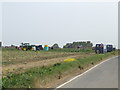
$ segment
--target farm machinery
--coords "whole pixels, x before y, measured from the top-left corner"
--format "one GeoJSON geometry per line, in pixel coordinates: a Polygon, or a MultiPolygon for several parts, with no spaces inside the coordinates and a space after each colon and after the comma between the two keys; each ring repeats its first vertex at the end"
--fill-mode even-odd
{"type": "Polygon", "coordinates": [[[113,45],[109,45],[108,43],[108,45],[100,44],[96,44],[95,49],[95,53],[97,54],[104,53],[111,52],[115,50],[115,48],[113,48],[113,45]]]}
{"type": "Polygon", "coordinates": [[[28,43],[21,43],[20,48],[25,51],[33,49],[32,48],[32,46],[28,43]]]}
{"type": "Polygon", "coordinates": [[[20,47],[18,48],[24,51],[31,50],[35,51],[38,50],[43,50],[42,45],[31,45],[28,43],[21,43],[20,47]]]}

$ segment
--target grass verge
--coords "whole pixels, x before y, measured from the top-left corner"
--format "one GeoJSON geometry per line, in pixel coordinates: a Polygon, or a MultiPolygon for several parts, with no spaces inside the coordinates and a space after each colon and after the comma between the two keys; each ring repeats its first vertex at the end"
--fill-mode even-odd
{"type": "Polygon", "coordinates": [[[80,69],[81,70],[87,67],[91,64],[93,65],[98,62],[114,55],[117,55],[117,52],[113,52],[109,53],[103,54],[98,54],[91,56],[81,59],[77,59],[77,61],[69,62],[65,63],[65,62],[55,64],[50,66],[42,67],[36,67],[26,71],[26,72],[18,74],[10,73],[5,77],[2,78],[2,87],[5,88],[36,88],[45,87],[48,83],[52,83],[52,80],[56,80],[57,78],[59,80],[66,75],[71,73],[67,73],[71,71],[73,72],[73,74],[76,69],[80,69]],[[39,84],[39,86],[36,85],[39,84]]]}

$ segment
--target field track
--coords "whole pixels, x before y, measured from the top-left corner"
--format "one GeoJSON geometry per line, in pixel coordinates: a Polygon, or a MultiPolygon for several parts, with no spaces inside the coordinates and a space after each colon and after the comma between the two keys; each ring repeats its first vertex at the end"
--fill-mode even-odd
{"type": "Polygon", "coordinates": [[[24,63],[12,64],[14,65],[10,64],[12,65],[3,65],[2,70],[4,71],[3,74],[4,75],[8,73],[9,72],[14,72],[18,73],[19,72],[23,72],[27,69],[35,67],[40,67],[45,66],[52,65],[56,63],[58,63],[64,61],[64,59],[71,58],[83,58],[87,56],[88,56],[90,55],[86,55],[82,54],[84,55],[78,54],[80,55],[76,54],[78,55],[74,55],[63,57],[61,57],[49,59],[37,61],[28,62],[24,63]]]}

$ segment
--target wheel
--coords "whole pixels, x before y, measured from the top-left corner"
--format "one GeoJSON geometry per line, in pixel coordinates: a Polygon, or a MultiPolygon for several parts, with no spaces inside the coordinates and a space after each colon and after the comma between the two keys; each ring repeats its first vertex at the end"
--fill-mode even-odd
{"type": "Polygon", "coordinates": [[[98,54],[101,52],[98,50],[95,52],[98,54]]]}
{"type": "Polygon", "coordinates": [[[28,48],[23,48],[24,51],[28,50],[26,49],[28,48]]]}

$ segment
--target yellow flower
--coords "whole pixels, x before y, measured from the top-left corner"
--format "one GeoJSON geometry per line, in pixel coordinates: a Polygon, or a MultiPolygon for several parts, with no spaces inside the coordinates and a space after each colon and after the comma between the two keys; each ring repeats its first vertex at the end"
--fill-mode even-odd
{"type": "Polygon", "coordinates": [[[76,61],[76,59],[72,58],[67,58],[69,59],[65,59],[64,62],[69,62],[76,61]]]}

